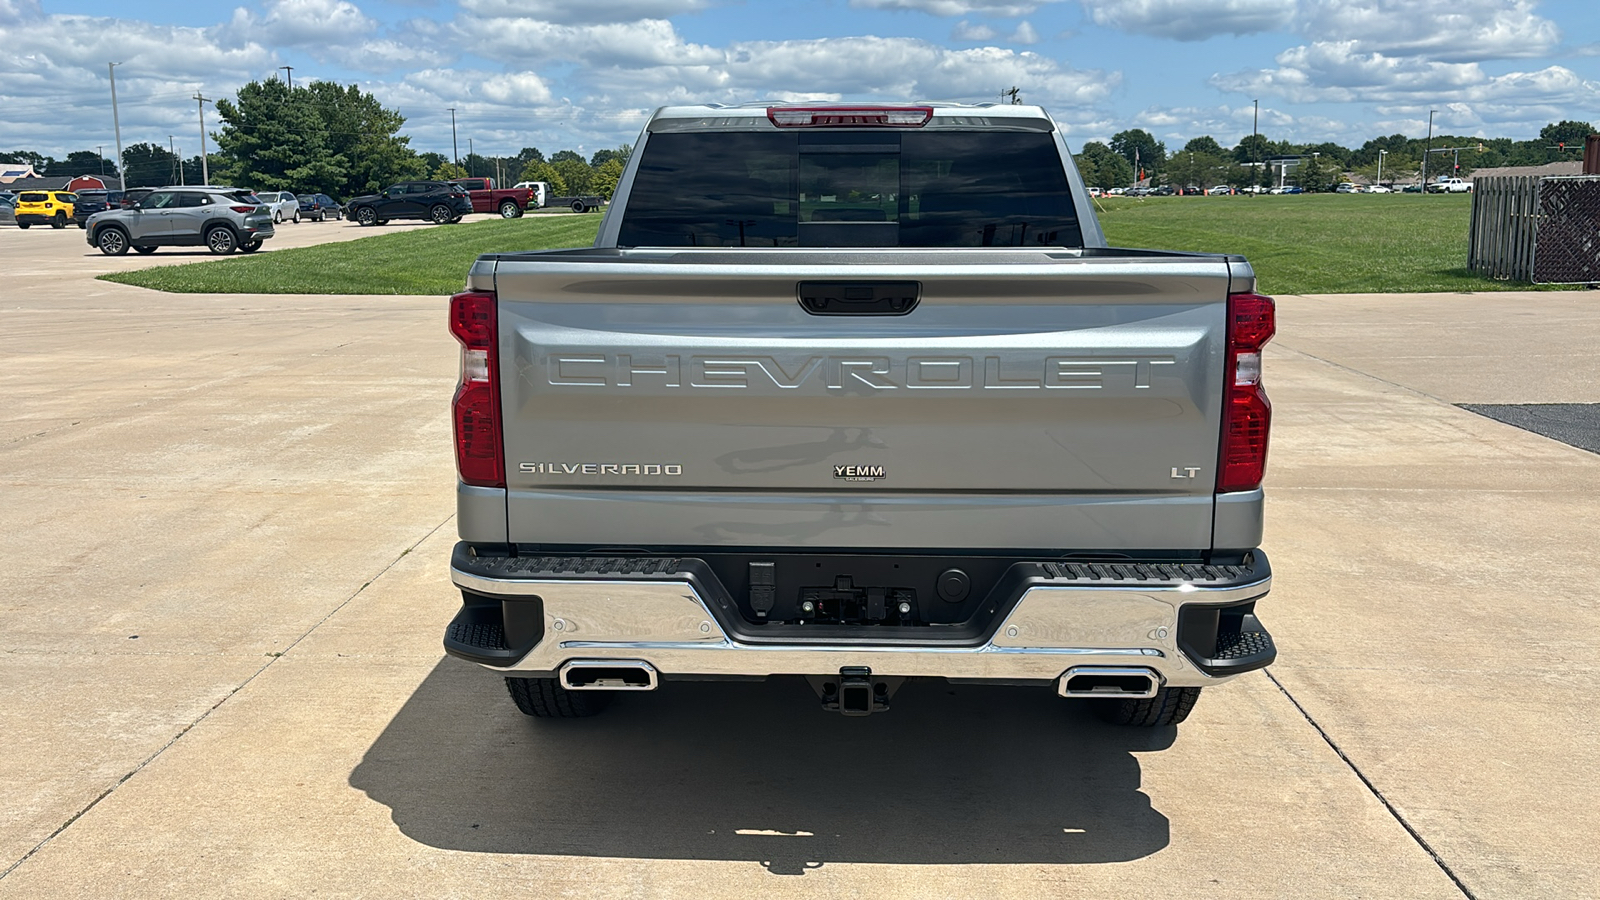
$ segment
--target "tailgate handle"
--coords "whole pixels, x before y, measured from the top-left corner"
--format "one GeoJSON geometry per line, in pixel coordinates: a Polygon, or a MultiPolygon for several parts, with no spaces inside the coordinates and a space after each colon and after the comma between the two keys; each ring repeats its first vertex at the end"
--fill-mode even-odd
{"type": "Polygon", "coordinates": [[[797,283],[797,300],[807,313],[820,316],[897,316],[909,314],[917,305],[920,299],[921,283],[914,281],[855,281],[845,282],[823,281],[803,281],[797,283]]]}

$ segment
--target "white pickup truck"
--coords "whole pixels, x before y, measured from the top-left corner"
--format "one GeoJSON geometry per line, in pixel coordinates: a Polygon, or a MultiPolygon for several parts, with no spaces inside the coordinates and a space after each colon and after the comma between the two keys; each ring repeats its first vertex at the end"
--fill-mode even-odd
{"type": "Polygon", "coordinates": [[[1428,184],[1427,188],[1428,192],[1439,193],[1470,193],[1473,189],[1473,182],[1457,177],[1442,177],[1428,184]]]}
{"type": "Polygon", "coordinates": [[[444,634],[446,651],[505,677],[514,703],[529,716],[589,716],[620,692],[651,692],[677,681],[806,677],[824,709],[857,716],[884,711],[907,678],[1032,687],[1091,702],[1112,723],[1167,727],[1183,720],[1203,689],[1270,664],[1277,650],[1255,611],[1272,580],[1260,543],[1270,407],[1261,384],[1261,349],[1274,333],[1274,306],[1240,256],[1109,248],[1058,128],[1043,110],[1025,105],[666,107],[649,119],[592,248],[483,255],[449,308],[463,363],[454,408],[459,535],[450,570],[463,604],[444,634]]]}

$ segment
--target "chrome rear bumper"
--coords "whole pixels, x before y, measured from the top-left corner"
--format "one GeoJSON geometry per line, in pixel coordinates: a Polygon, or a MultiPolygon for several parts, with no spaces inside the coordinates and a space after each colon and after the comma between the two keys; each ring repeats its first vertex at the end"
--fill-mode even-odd
{"type": "MultiPolygon", "coordinates": [[[[1269,592],[1271,576],[1263,557],[1256,577],[1233,578],[1214,584],[1191,581],[1037,584],[1026,588],[986,639],[964,645],[936,641],[892,644],[776,643],[743,639],[724,623],[727,602],[710,603],[691,578],[563,577],[552,575],[498,577],[452,565],[452,581],[480,604],[463,609],[447,636],[446,649],[500,673],[550,677],[572,661],[624,660],[645,662],[664,677],[823,675],[848,667],[869,667],[874,675],[1051,682],[1073,667],[1106,666],[1153,670],[1164,685],[1208,686],[1270,663],[1275,652],[1264,629],[1248,648],[1255,652],[1232,669],[1211,659],[1195,660],[1193,648],[1180,645],[1180,625],[1210,612],[1214,633],[1217,609],[1246,605],[1269,592]],[[492,649],[520,643],[515,631],[527,635],[525,650],[492,649]],[[468,621],[473,610],[484,612],[489,619],[468,621]]],[[[1244,618],[1260,629],[1252,612],[1244,618]]]]}

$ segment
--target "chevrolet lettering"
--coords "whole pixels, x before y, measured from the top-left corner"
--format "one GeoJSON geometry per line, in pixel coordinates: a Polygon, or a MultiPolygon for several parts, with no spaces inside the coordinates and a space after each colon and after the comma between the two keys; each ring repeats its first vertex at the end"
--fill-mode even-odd
{"type": "MultiPolygon", "coordinates": [[[[1172,726],[1184,721],[1202,693],[1271,664],[1278,652],[1263,621],[1272,570],[1261,548],[1270,406],[1262,382],[1262,349],[1275,333],[1275,309],[1242,256],[1110,247],[1058,126],[1040,107],[1017,105],[791,103],[660,108],[651,116],[629,155],[591,247],[482,255],[447,316],[463,356],[452,411],[459,482],[452,578],[462,604],[445,629],[445,651],[503,678],[517,710],[536,717],[588,717],[621,692],[649,693],[672,681],[805,680],[821,709],[861,717],[904,704],[951,714],[939,690],[897,691],[915,678],[1052,693],[1124,726],[1172,726]]],[[[597,730],[583,740],[614,741],[621,732],[597,730]]],[[[1007,715],[1039,715],[1023,703],[1007,715]]]]}
{"type": "Polygon", "coordinates": [[[773,356],[747,357],[673,354],[649,359],[633,354],[582,354],[553,351],[546,355],[547,384],[560,387],[578,387],[796,390],[809,385],[836,391],[848,389],[986,390],[1097,390],[1110,387],[1148,390],[1157,373],[1178,363],[1174,356],[1139,356],[1128,354],[1077,357],[921,356],[898,359],[887,356],[814,356],[781,360],[773,356]]]}

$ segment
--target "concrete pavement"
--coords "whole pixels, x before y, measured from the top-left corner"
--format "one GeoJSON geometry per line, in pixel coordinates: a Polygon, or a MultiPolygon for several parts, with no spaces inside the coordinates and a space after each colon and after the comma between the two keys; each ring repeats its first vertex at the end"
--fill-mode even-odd
{"type": "Polygon", "coordinates": [[[439,298],[168,295],[88,280],[104,264],[17,263],[30,232],[0,231],[6,278],[0,310],[0,730],[0,897],[475,896],[508,890],[588,897],[705,896],[1581,897],[1600,880],[1588,837],[1600,830],[1595,651],[1599,457],[1457,409],[1451,402],[1588,401],[1597,363],[1579,351],[1600,334],[1591,293],[1394,298],[1284,298],[1266,375],[1276,410],[1267,542],[1278,580],[1261,613],[1280,641],[1281,663],[1207,694],[1185,726],[1153,733],[1112,728],[1037,692],[910,684],[889,715],[856,721],[821,713],[803,684],[671,685],[655,695],[625,698],[595,721],[533,723],[517,715],[496,679],[441,655],[438,636],[455,607],[444,564],[455,532],[446,404],[457,364],[439,298]]]}

